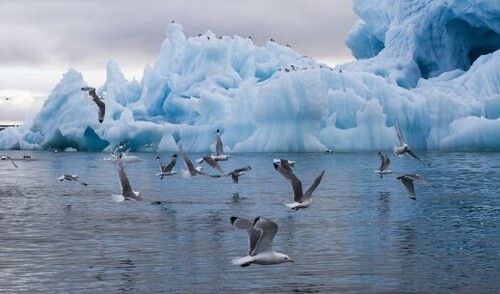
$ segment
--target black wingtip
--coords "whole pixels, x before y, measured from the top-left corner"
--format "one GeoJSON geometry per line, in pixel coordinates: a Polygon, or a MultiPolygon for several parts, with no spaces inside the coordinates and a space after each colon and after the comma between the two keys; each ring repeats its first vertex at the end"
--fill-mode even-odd
{"type": "Polygon", "coordinates": [[[102,123],[103,121],[103,119],[99,119],[99,122],[102,123]]]}
{"type": "Polygon", "coordinates": [[[173,154],[172,157],[177,157],[177,154],[173,154]]]}
{"type": "Polygon", "coordinates": [[[254,226],[258,221],[259,221],[261,217],[259,216],[257,217],[256,217],[253,223],[254,226]]]}
{"type": "Polygon", "coordinates": [[[230,219],[232,226],[238,217],[232,216],[231,217],[230,219]]]}

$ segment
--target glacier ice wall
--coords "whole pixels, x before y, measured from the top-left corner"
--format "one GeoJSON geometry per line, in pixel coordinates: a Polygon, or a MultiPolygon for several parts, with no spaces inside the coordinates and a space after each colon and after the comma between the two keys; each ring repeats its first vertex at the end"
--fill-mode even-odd
{"type": "Polygon", "coordinates": [[[217,36],[211,31],[196,37],[185,37],[181,24],[173,23],[166,30],[166,39],[154,64],[146,66],[141,81],[126,80],[118,64],[111,59],[107,66],[107,79],[97,92],[106,102],[106,117],[101,125],[97,119],[97,106],[79,89],[88,84],[76,69],[69,69],[50,94],[40,112],[17,128],[8,128],[0,133],[0,149],[40,149],[72,147],[81,150],[110,150],[128,139],[133,150],[145,150],[145,144],[152,144],[165,151],[175,151],[180,143],[186,151],[205,152],[212,148],[215,129],[221,129],[226,152],[243,152],[350,150],[374,150],[391,149],[396,142],[394,123],[398,123],[410,145],[415,149],[442,150],[500,150],[500,5],[498,1],[427,1],[400,1],[390,0],[362,1],[354,0],[354,8],[361,18],[345,39],[357,60],[332,69],[277,43],[269,41],[262,47],[256,46],[249,38],[217,36]]]}

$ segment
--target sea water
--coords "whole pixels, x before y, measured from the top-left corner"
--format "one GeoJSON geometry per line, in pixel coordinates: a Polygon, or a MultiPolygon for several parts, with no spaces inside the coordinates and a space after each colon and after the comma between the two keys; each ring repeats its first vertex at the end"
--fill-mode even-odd
{"type": "MultiPolygon", "coordinates": [[[[392,174],[381,177],[375,172],[380,164],[377,152],[355,153],[257,153],[235,154],[221,165],[226,172],[248,165],[253,168],[235,185],[228,176],[218,178],[199,176],[185,179],[178,175],[159,178],[155,153],[131,153],[141,160],[124,162],[133,189],[142,193],[145,202],[115,202],[111,195],[120,193],[117,166],[106,152],[2,151],[17,159],[29,154],[32,161],[16,160],[17,169],[8,160],[0,161],[0,290],[7,293],[26,292],[61,293],[113,293],[127,291],[141,293],[163,292],[198,293],[312,293],[316,292],[369,293],[382,292],[405,293],[498,293],[500,286],[500,153],[461,153],[417,152],[432,168],[406,157],[401,159],[390,154],[392,174]],[[273,244],[275,250],[289,255],[296,262],[269,266],[252,265],[244,268],[231,264],[232,258],[245,256],[248,251],[246,232],[230,225],[231,215],[252,219],[260,215],[274,221],[280,226],[273,244]],[[294,200],[291,186],[273,167],[272,158],[285,158],[297,161],[295,172],[306,190],[323,169],[326,173],[314,194],[311,207],[294,212],[282,204],[294,200]],[[435,186],[415,183],[416,201],[409,199],[403,186],[395,177],[404,173],[419,173],[435,186]],[[88,186],[56,179],[63,174],[77,174],[88,186]],[[161,205],[149,205],[154,201],[161,201],[161,205]]],[[[185,168],[180,157],[174,170],[185,168]]],[[[193,161],[204,154],[188,154],[193,161]]],[[[163,152],[162,159],[167,162],[171,154],[163,152]]],[[[204,166],[205,171],[216,174],[209,166],[204,166]]]]}

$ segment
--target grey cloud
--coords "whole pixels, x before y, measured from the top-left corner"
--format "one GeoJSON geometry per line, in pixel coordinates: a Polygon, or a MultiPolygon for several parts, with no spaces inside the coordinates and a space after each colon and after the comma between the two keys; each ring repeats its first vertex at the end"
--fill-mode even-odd
{"type": "Polygon", "coordinates": [[[0,6],[0,26],[4,28],[0,34],[0,43],[9,45],[0,49],[0,67],[16,65],[53,66],[71,67],[102,68],[110,57],[118,60],[120,65],[142,67],[158,55],[161,42],[165,39],[165,30],[171,20],[181,23],[187,36],[191,36],[211,30],[218,35],[231,35],[252,36],[256,43],[262,45],[270,38],[276,39],[279,43],[292,45],[295,50],[305,55],[318,56],[348,55],[349,51],[343,41],[348,30],[355,22],[357,17],[352,11],[350,0],[335,1],[327,0],[304,1],[272,0],[245,1],[223,0],[207,1],[203,0],[175,1],[150,0],[146,1],[123,1],[71,0],[67,1],[45,0],[32,1],[28,0],[3,0],[0,6]]]}

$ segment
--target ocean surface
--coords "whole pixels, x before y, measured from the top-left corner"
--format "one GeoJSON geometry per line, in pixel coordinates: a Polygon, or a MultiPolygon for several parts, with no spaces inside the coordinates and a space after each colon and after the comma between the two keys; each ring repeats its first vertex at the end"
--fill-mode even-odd
{"type": "MultiPolygon", "coordinates": [[[[401,159],[390,154],[392,174],[380,178],[375,172],[380,163],[376,152],[360,153],[259,153],[233,154],[231,160],[220,163],[226,172],[249,164],[253,169],[241,178],[239,184],[233,184],[230,177],[216,178],[197,176],[188,180],[176,175],[159,180],[155,153],[131,153],[142,160],[125,162],[125,168],[134,190],[141,192],[146,202],[115,202],[111,195],[120,193],[116,163],[109,159],[108,152],[0,151],[18,159],[29,154],[34,160],[28,161],[17,160],[18,169],[6,160],[0,162],[0,293],[114,293],[121,292],[144,293],[399,293],[500,293],[500,153],[463,153],[417,152],[423,160],[432,164],[430,168],[406,157],[401,159]],[[251,219],[261,215],[276,222],[280,229],[274,240],[274,249],[290,256],[296,262],[269,266],[254,265],[244,268],[231,264],[232,258],[245,256],[248,249],[246,232],[230,225],[232,215],[251,219]],[[323,169],[327,172],[313,196],[313,205],[307,209],[292,211],[282,204],[293,199],[291,186],[272,166],[272,158],[285,158],[297,161],[295,172],[306,190],[323,169]],[[410,200],[396,176],[403,173],[419,173],[437,187],[415,183],[416,201],[410,200]],[[61,174],[76,174],[89,185],[56,180],[61,174]],[[154,201],[161,201],[161,205],[149,205],[154,201]]],[[[184,168],[182,160],[178,160],[175,170],[184,168]]],[[[204,154],[188,154],[193,161],[204,154]]],[[[162,159],[167,162],[171,154],[162,153],[162,159]]],[[[214,170],[205,165],[205,170],[215,174],[214,170]]]]}

